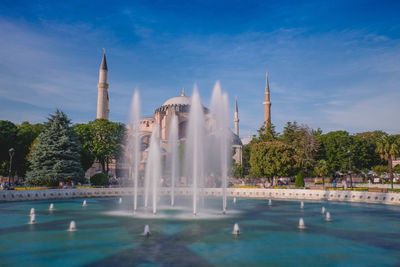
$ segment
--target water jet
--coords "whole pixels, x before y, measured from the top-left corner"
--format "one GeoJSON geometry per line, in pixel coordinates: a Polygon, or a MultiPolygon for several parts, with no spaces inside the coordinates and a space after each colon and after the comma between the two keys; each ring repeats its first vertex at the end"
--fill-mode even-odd
{"type": "Polygon", "coordinates": [[[150,230],[149,225],[145,225],[143,235],[147,237],[149,237],[151,234],[150,230]]]}
{"type": "Polygon", "coordinates": [[[326,221],[329,221],[327,222],[331,221],[331,216],[330,212],[327,212],[326,215],[326,221]]]}
{"type": "Polygon", "coordinates": [[[76,225],[75,221],[72,220],[70,223],[68,230],[69,232],[73,232],[76,231],[76,225]]]}
{"type": "Polygon", "coordinates": [[[304,220],[305,219],[301,218],[300,217],[299,222],[298,228],[301,229],[305,229],[306,228],[305,225],[304,220]]]}
{"type": "Polygon", "coordinates": [[[234,225],[232,234],[237,235],[241,234],[240,233],[240,229],[238,223],[235,223],[234,225]]]}

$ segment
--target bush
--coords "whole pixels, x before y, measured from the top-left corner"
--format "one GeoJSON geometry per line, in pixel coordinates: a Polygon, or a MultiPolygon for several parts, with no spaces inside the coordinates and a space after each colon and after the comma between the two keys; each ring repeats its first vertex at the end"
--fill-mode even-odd
{"type": "Polygon", "coordinates": [[[303,172],[299,172],[296,176],[295,185],[297,187],[304,187],[305,183],[304,182],[303,172]]]}
{"type": "Polygon", "coordinates": [[[244,168],[242,164],[235,164],[232,169],[232,176],[235,178],[243,178],[244,176],[244,168]]]}
{"type": "Polygon", "coordinates": [[[94,186],[108,186],[109,182],[108,177],[106,174],[102,173],[98,173],[90,177],[90,183],[94,186]]]}

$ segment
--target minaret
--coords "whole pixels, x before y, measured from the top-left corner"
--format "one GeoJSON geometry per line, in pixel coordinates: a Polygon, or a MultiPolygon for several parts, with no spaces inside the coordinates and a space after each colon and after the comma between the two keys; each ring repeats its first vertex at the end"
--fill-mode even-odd
{"type": "Polygon", "coordinates": [[[98,92],[97,113],[97,119],[107,119],[108,121],[109,115],[109,102],[108,91],[107,74],[108,70],[107,65],[105,53],[105,49],[103,55],[103,57],[101,63],[101,65],[99,71],[99,81],[97,86],[98,88],[98,92]]]}
{"type": "Polygon", "coordinates": [[[238,137],[239,135],[239,123],[238,112],[237,97],[235,99],[235,112],[234,119],[235,133],[238,137]]]}
{"type": "Polygon", "coordinates": [[[265,101],[263,102],[264,108],[264,116],[265,130],[267,130],[269,124],[271,124],[271,109],[270,94],[268,76],[268,71],[266,74],[266,78],[265,97],[265,101]]]}

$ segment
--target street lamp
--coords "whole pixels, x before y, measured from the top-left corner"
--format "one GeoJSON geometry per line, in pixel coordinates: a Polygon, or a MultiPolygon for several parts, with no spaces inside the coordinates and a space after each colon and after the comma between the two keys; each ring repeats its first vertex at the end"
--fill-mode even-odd
{"type": "Polygon", "coordinates": [[[11,178],[12,164],[12,160],[15,153],[15,149],[14,148],[10,148],[9,151],[10,160],[9,171],[9,175],[8,184],[10,185],[11,178]]]}

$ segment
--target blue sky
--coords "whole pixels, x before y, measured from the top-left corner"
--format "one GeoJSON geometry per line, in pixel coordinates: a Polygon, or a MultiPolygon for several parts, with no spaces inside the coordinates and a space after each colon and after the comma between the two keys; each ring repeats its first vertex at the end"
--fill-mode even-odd
{"type": "Polygon", "coordinates": [[[238,97],[241,136],[246,136],[250,128],[253,132],[262,125],[265,72],[269,71],[272,107],[272,120],[279,132],[287,121],[294,121],[327,131],[344,129],[353,133],[377,129],[400,134],[400,1],[159,1],[15,1],[1,0],[0,5],[0,120],[44,122],[48,114],[59,108],[66,112],[74,122],[86,122],[96,118],[98,70],[102,54],[102,48],[106,48],[109,71],[110,120],[127,122],[130,100],[136,88],[140,91],[143,115],[150,115],[167,99],[179,94],[183,86],[189,94],[196,82],[203,101],[207,106],[214,83],[219,80],[223,89],[229,93],[233,120],[233,98],[238,97]]]}

